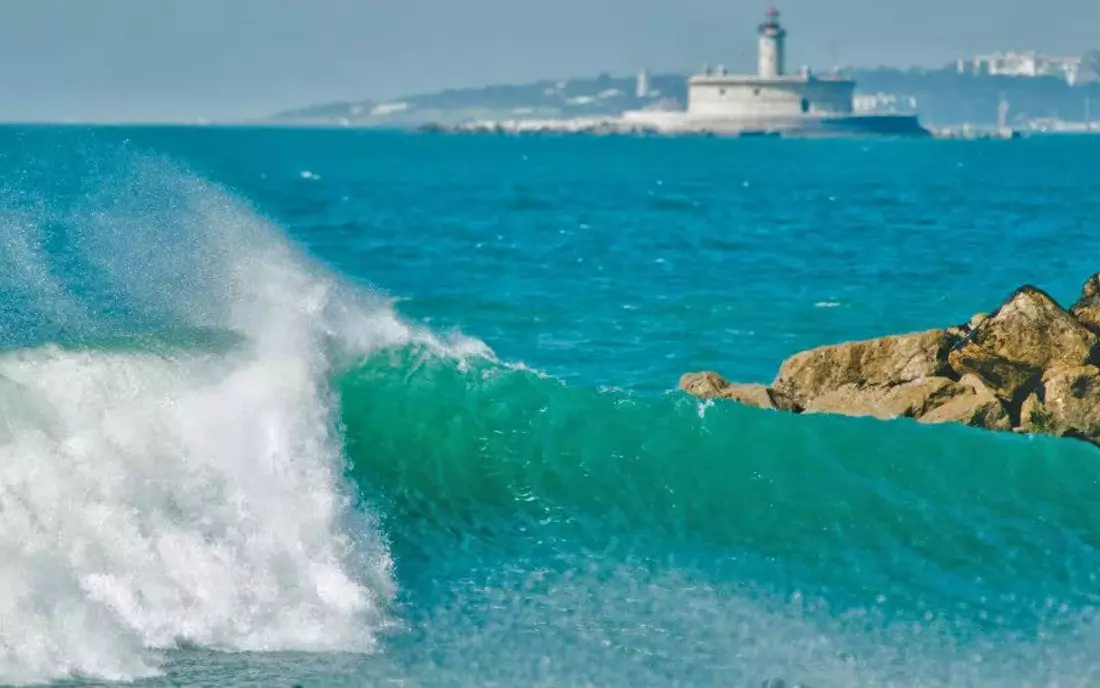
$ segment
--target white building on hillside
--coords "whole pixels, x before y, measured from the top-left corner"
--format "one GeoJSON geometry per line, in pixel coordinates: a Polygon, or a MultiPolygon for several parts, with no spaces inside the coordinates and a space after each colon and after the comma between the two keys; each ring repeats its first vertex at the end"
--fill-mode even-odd
{"type": "Polygon", "coordinates": [[[1001,52],[958,59],[956,66],[959,73],[1024,77],[1054,76],[1063,79],[1071,85],[1077,84],[1082,66],[1082,59],[1078,57],[1048,56],[1032,51],[1026,52],[1001,52]]]}

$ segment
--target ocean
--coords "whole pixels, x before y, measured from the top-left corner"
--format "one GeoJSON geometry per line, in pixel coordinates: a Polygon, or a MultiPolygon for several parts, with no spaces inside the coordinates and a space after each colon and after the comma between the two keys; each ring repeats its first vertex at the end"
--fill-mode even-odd
{"type": "Polygon", "coordinates": [[[772,678],[806,686],[1094,686],[1100,683],[1100,451],[1080,442],[897,421],[791,415],[692,399],[675,389],[682,373],[713,369],[736,381],[769,382],[784,357],[816,345],[963,323],[1029,282],[1069,304],[1100,264],[1100,138],[1052,137],[1013,141],[783,140],[461,136],[300,128],[0,127],[0,684],[166,686],[758,686],[772,678]]]}

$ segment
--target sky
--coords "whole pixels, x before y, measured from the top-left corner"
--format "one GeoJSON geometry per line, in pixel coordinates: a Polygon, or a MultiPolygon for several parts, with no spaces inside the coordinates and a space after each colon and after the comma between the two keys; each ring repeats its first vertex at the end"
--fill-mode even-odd
{"type": "MultiPolygon", "coordinates": [[[[628,75],[638,70],[691,72],[708,63],[747,68],[754,50],[754,29],[769,3],[756,0],[315,0],[0,0],[0,121],[155,121],[260,117],[289,108],[326,102],[386,98],[444,88],[587,76],[605,72],[628,75]]],[[[844,65],[938,66],[972,53],[1012,49],[1076,55],[1100,46],[1100,0],[776,0],[788,30],[788,64],[824,68],[835,60],[844,65]]]]}

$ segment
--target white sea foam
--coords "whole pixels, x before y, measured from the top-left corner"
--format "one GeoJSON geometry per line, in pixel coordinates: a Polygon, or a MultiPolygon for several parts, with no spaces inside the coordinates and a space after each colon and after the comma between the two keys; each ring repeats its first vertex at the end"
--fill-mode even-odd
{"type": "MultiPolygon", "coordinates": [[[[413,340],[456,355],[487,353],[478,341],[443,342],[402,322],[382,299],[345,289],[301,257],[272,227],[227,194],[162,162],[131,163],[78,206],[64,209],[73,254],[95,278],[97,292],[137,313],[179,325],[229,328],[245,338],[231,353],[150,353],[98,350],[76,351],[49,345],[0,354],[0,683],[25,683],[80,676],[122,680],[157,672],[160,649],[183,643],[228,650],[372,650],[393,590],[389,553],[371,515],[349,508],[332,400],[325,384],[335,354],[354,355],[413,340]]],[[[49,265],[39,232],[55,212],[8,224],[1,263],[15,262],[37,278],[20,286],[34,293],[32,318],[55,323],[59,332],[103,334],[70,314],[90,312],[75,289],[49,265]]]]}

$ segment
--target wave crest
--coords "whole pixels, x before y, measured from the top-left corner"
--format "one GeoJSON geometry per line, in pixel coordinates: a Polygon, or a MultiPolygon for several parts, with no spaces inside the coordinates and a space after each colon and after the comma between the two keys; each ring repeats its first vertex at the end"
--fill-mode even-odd
{"type": "Polygon", "coordinates": [[[327,382],[335,361],[415,339],[445,352],[449,345],[401,321],[382,297],[348,288],[302,255],[280,232],[228,193],[161,160],[121,158],[98,162],[94,181],[76,181],[61,195],[2,194],[0,216],[8,220],[0,247],[0,263],[11,268],[0,280],[0,298],[12,307],[0,335],[9,352],[0,355],[0,584],[0,682],[31,682],[79,676],[126,680],[158,671],[157,650],[183,643],[228,650],[372,650],[394,592],[390,553],[370,511],[351,507],[355,488],[344,483],[338,412],[327,382]],[[150,346],[134,340],[168,328],[232,332],[215,348],[187,335],[190,346],[150,346]],[[74,345],[92,340],[116,342],[110,349],[74,345]]]}

